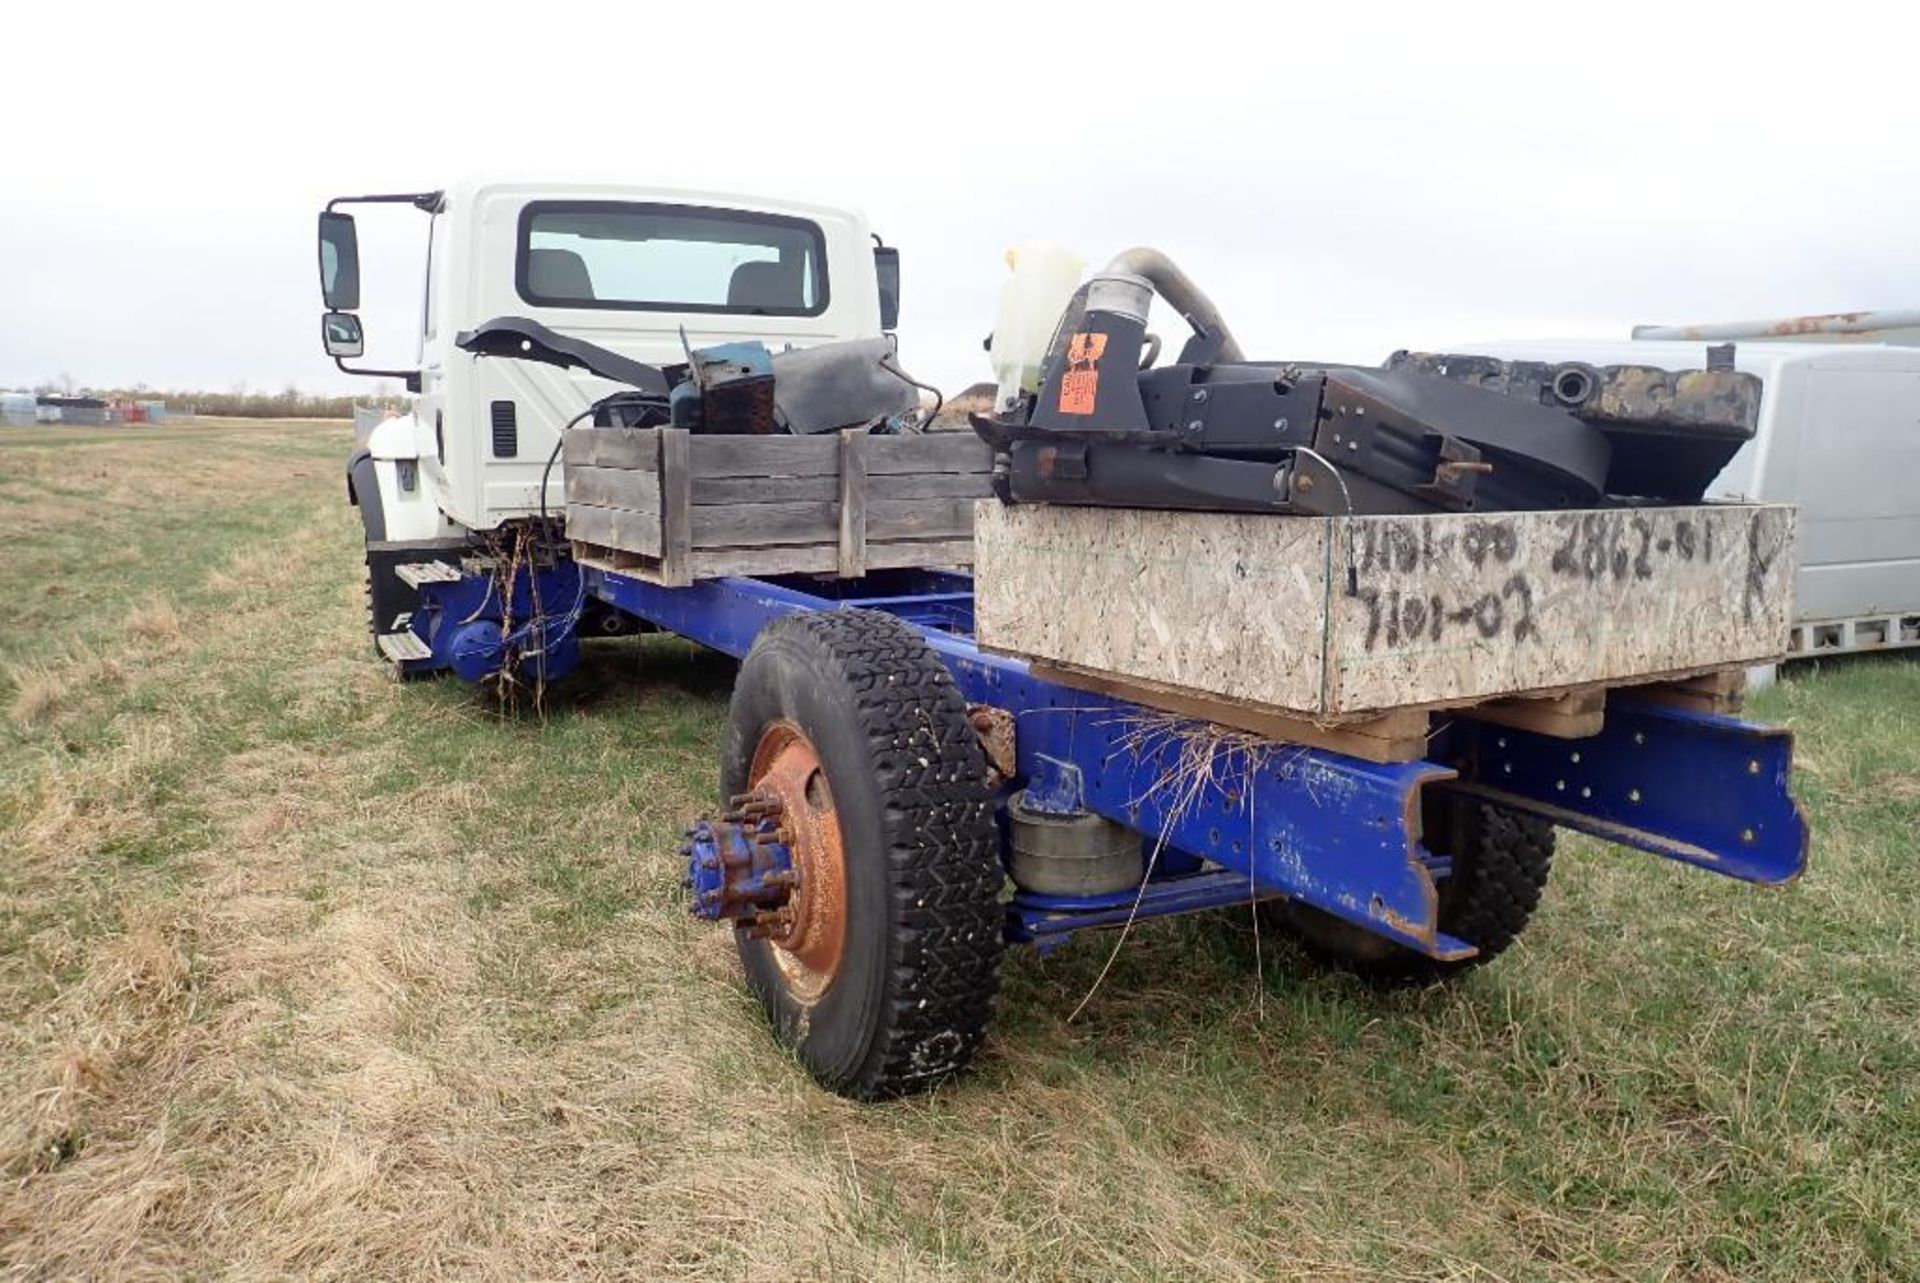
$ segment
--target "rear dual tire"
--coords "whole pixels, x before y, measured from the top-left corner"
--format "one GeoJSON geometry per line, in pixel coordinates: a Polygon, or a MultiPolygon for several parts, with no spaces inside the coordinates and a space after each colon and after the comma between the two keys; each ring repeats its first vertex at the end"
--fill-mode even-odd
{"type": "Polygon", "coordinates": [[[1438,883],[1438,930],[1475,945],[1479,953],[1464,961],[1446,962],[1426,957],[1325,911],[1294,901],[1282,902],[1264,916],[1296,935],[1310,956],[1381,984],[1419,984],[1445,979],[1487,963],[1511,946],[1524,930],[1538,906],[1549,875],[1554,849],[1554,828],[1548,823],[1523,813],[1440,790],[1431,795],[1423,815],[1423,841],[1431,852],[1452,857],[1452,872],[1438,883]]]}

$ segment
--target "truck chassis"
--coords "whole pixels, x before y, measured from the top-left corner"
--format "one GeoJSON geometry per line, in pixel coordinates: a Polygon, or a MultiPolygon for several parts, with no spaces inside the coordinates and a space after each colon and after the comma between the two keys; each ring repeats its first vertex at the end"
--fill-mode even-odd
{"type": "MultiPolygon", "coordinates": [[[[710,579],[675,588],[561,556],[538,570],[521,567],[509,595],[484,562],[424,563],[408,576],[419,581],[423,616],[440,609],[470,620],[492,599],[527,618],[536,597],[567,612],[520,650],[522,669],[559,644],[573,645],[573,627],[593,602],[736,658],[747,658],[774,623],[814,612],[849,612],[847,627],[907,634],[944,668],[978,731],[1000,735],[990,803],[999,813],[1016,785],[1056,815],[1094,814],[1137,833],[1149,853],[1140,885],[1114,895],[1058,896],[1019,890],[1002,902],[1004,940],[1052,950],[1080,931],[1266,900],[1294,901],[1442,965],[1472,959],[1476,946],[1442,930],[1439,890],[1455,870],[1421,841],[1422,793],[1438,789],[1741,880],[1776,885],[1799,875],[1808,853],[1809,828],[1789,789],[1791,732],[1615,693],[1601,734],[1573,741],[1457,718],[1440,725],[1424,760],[1380,765],[1325,750],[1237,736],[1209,757],[1201,777],[1170,789],[1182,752],[1201,727],[1134,704],[1052,682],[1023,660],[984,651],[974,642],[972,580],[968,574],[936,570],[879,571],[862,579],[791,577],[710,579]]],[[[809,867],[772,794],[742,793],[725,820],[704,820],[688,832],[689,879],[697,916],[730,920],[746,938],[772,934],[809,867]]],[[[811,1065],[827,1084],[855,1095],[885,1095],[945,1076],[972,1054],[970,1045],[913,1072],[861,1079],[811,1065]]],[[[419,642],[399,663],[404,673],[463,667],[458,630],[415,627],[419,642]]],[[[1007,829],[1002,813],[994,823],[1003,855],[1007,829]]]]}

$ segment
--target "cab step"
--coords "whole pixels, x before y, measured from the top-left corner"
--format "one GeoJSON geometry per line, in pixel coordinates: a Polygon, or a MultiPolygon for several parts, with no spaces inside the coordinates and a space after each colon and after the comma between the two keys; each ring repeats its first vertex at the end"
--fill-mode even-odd
{"type": "Polygon", "coordinates": [[[427,583],[444,582],[456,582],[462,578],[460,570],[442,561],[428,561],[402,564],[394,568],[394,575],[408,586],[417,588],[427,583]]]}
{"type": "Polygon", "coordinates": [[[409,629],[378,635],[376,641],[378,649],[385,658],[394,663],[431,659],[432,649],[409,629]]]}

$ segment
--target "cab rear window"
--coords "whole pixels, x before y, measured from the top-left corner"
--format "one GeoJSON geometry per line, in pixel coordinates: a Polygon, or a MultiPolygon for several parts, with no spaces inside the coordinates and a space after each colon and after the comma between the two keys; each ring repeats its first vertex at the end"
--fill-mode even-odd
{"type": "Polygon", "coordinates": [[[615,202],[532,202],[520,218],[516,285],[523,300],[536,306],[800,316],[820,315],[828,300],[823,236],[817,224],[795,217],[688,206],[615,202]]]}

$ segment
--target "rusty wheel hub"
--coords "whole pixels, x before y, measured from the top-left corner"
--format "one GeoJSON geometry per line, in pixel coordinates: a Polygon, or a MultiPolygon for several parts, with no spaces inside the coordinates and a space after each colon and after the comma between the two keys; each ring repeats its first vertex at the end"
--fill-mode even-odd
{"type": "Polygon", "coordinates": [[[846,866],[841,828],[832,793],[816,749],[796,725],[782,721],[767,727],[754,751],[748,775],[751,792],[741,800],[762,807],[759,813],[774,822],[776,837],[789,849],[796,885],[788,903],[773,914],[757,919],[753,929],[774,944],[776,959],[796,999],[816,1001],[835,980],[844,952],[847,926],[846,866]]]}

